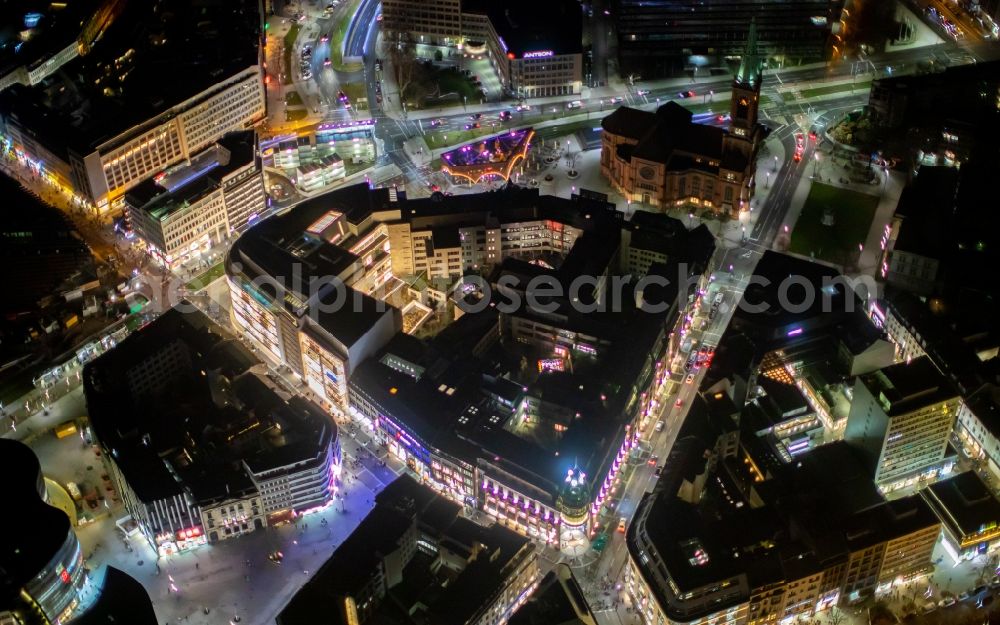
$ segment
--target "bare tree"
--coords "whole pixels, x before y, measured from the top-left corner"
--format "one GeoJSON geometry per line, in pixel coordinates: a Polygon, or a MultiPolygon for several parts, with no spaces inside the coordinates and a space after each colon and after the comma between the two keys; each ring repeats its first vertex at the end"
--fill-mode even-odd
{"type": "Polygon", "coordinates": [[[829,619],[830,625],[840,625],[845,620],[845,616],[842,610],[841,610],[835,606],[831,608],[830,613],[829,619]]]}
{"type": "Polygon", "coordinates": [[[393,22],[389,24],[383,22],[384,36],[388,48],[387,52],[399,93],[400,104],[405,102],[407,97],[412,95],[411,91],[415,81],[419,79],[419,65],[412,33],[405,26],[412,23],[411,18],[408,11],[404,11],[399,16],[398,23],[393,22]]]}

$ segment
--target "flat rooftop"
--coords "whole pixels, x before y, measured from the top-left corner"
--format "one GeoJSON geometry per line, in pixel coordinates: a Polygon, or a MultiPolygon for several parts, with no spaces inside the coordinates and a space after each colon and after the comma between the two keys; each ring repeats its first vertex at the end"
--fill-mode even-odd
{"type": "Polygon", "coordinates": [[[898,363],[866,375],[861,376],[861,380],[876,398],[883,398],[889,404],[887,414],[891,416],[907,413],[928,405],[953,399],[957,396],[957,391],[952,388],[949,382],[928,357],[924,356],[908,362],[898,363]]]}
{"type": "Polygon", "coordinates": [[[280,625],[296,625],[314,620],[317,614],[325,614],[329,623],[342,623],[339,609],[330,609],[341,604],[345,597],[355,597],[371,580],[382,560],[399,548],[406,533],[415,525],[426,535],[431,536],[454,553],[470,557],[478,546],[488,555],[472,559],[462,571],[453,571],[451,581],[443,588],[433,582],[435,574],[419,565],[430,564],[416,555],[404,569],[402,582],[388,589],[388,595],[375,610],[376,622],[393,622],[377,618],[381,610],[411,609],[427,613],[427,622],[443,625],[460,625],[467,622],[487,601],[503,581],[510,565],[531,541],[497,525],[485,528],[461,516],[461,506],[446,500],[404,473],[376,496],[375,507],[316,573],[292,598],[277,617],[280,625]]]}
{"type": "Polygon", "coordinates": [[[91,363],[84,369],[84,385],[91,421],[100,442],[115,458],[130,486],[144,502],[190,492],[199,503],[251,491],[255,488],[243,464],[256,473],[320,457],[336,435],[335,424],[317,408],[299,396],[284,400],[276,394],[274,384],[252,371],[260,362],[238,342],[222,335],[220,329],[199,312],[183,313],[173,308],[91,363]]]}
{"type": "Polygon", "coordinates": [[[153,219],[162,221],[178,210],[197,202],[220,187],[224,178],[238,169],[252,163],[255,157],[254,134],[253,130],[228,133],[223,139],[191,158],[190,162],[170,168],[161,175],[147,179],[126,193],[126,202],[133,207],[144,209],[153,219]]]}
{"type": "Polygon", "coordinates": [[[1000,503],[974,471],[968,471],[942,481],[934,483],[921,492],[941,520],[957,537],[973,536],[988,528],[1000,525],[1000,503]]]}
{"type": "Polygon", "coordinates": [[[257,0],[235,0],[215,3],[196,0],[121,0],[111,4],[103,33],[87,54],[70,61],[60,70],[33,87],[14,85],[0,94],[0,110],[36,135],[46,147],[55,151],[68,147],[79,154],[89,154],[101,144],[121,133],[160,114],[247,68],[257,65],[261,18],[257,0]]]}

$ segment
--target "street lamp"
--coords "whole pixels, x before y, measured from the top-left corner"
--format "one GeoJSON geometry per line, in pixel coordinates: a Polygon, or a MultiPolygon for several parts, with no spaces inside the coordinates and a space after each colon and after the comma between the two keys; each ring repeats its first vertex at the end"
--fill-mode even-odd
{"type": "Polygon", "coordinates": [[[766,176],[765,189],[768,189],[769,187],[770,182],[771,172],[766,172],[766,176]]]}
{"type": "Polygon", "coordinates": [[[776,173],[778,165],[778,158],[776,154],[773,158],[773,171],[776,173]]]}
{"type": "Polygon", "coordinates": [[[817,175],[818,171],[818,167],[820,159],[820,155],[819,152],[815,152],[814,155],[814,166],[813,177],[814,179],[817,175]]]}

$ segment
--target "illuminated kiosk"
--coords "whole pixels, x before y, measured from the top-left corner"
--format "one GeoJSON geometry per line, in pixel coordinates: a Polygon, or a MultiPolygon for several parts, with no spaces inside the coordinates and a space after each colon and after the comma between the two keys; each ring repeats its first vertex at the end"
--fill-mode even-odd
{"type": "Polygon", "coordinates": [[[442,171],[456,178],[462,178],[474,184],[484,179],[499,177],[505,181],[509,180],[514,165],[525,158],[535,133],[531,127],[518,130],[513,130],[462,146],[454,150],[442,154],[442,171]]]}
{"type": "Polygon", "coordinates": [[[589,534],[591,517],[590,512],[592,497],[586,481],[587,475],[575,465],[567,473],[563,486],[556,503],[560,516],[560,545],[563,552],[573,557],[579,557],[588,551],[590,547],[589,534]]]}

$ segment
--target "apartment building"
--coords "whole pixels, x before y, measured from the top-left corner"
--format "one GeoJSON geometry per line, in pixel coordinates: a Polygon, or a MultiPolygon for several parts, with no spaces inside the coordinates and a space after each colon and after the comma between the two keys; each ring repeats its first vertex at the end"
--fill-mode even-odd
{"type": "Polygon", "coordinates": [[[863,451],[876,483],[883,489],[892,489],[916,480],[928,472],[937,473],[944,457],[959,405],[959,397],[948,381],[926,356],[907,363],[899,363],[857,378],[853,390],[853,397],[844,436],[845,440],[863,451]]]}

